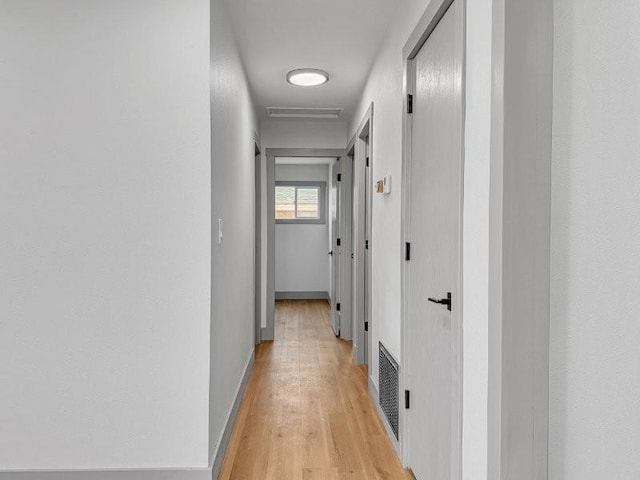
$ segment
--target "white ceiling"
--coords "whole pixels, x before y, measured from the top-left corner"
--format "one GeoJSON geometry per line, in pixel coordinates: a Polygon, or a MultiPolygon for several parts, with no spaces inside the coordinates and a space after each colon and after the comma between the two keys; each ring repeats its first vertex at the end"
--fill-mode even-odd
{"type": "Polygon", "coordinates": [[[224,0],[228,9],[256,102],[261,114],[266,117],[265,107],[340,107],[345,109],[342,120],[349,119],[353,112],[376,54],[399,0],[224,0]],[[307,88],[290,86],[286,80],[286,73],[292,69],[307,67],[323,69],[330,74],[330,81],[323,86],[307,88]]]}

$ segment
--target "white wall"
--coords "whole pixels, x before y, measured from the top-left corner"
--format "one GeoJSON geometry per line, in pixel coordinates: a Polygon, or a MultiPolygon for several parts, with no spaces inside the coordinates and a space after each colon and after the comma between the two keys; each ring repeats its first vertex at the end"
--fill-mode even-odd
{"type": "Polygon", "coordinates": [[[210,268],[209,1],[187,0],[179,2],[135,1],[3,0],[0,4],[0,274],[0,469],[72,469],[200,467],[207,466],[210,296],[210,268]]]}
{"type": "MultiPolygon", "coordinates": [[[[462,306],[463,316],[463,479],[486,479],[487,460],[487,358],[489,162],[491,63],[491,0],[467,2],[466,122],[463,237],[474,241],[464,242],[463,262],[464,278],[462,306]]],[[[349,135],[353,134],[370,104],[374,101],[373,142],[373,181],[387,174],[393,177],[394,191],[388,196],[373,195],[372,226],[372,338],[374,347],[380,340],[401,362],[401,268],[403,257],[401,230],[402,128],[402,90],[403,80],[402,49],[413,29],[429,4],[428,0],[409,0],[399,8],[375,63],[355,116],[349,127],[349,135]]],[[[378,366],[375,361],[370,367],[371,380],[377,385],[378,366]]]]}
{"type": "Polygon", "coordinates": [[[254,175],[255,163],[254,148],[256,125],[255,115],[246,78],[224,6],[220,0],[211,0],[211,102],[212,220],[212,300],[210,412],[210,459],[215,455],[245,367],[253,349],[254,333],[254,319],[253,292],[254,284],[253,261],[254,235],[254,175]],[[224,221],[222,244],[218,244],[218,218],[224,221]]]}
{"type": "Polygon", "coordinates": [[[640,4],[635,1],[555,0],[554,144],[552,181],[550,420],[549,479],[588,480],[604,478],[631,480],[640,479],[640,320],[640,157],[640,88],[640,58],[636,49],[640,41],[640,4]]]}
{"type": "MultiPolygon", "coordinates": [[[[348,130],[350,138],[355,132],[372,101],[374,105],[373,134],[371,144],[373,153],[372,164],[373,182],[388,174],[392,177],[394,189],[391,195],[372,195],[372,293],[372,313],[371,326],[372,344],[377,350],[378,340],[382,342],[397,360],[401,359],[400,307],[401,303],[401,192],[402,165],[401,161],[402,143],[402,84],[403,72],[401,51],[408,36],[420,17],[427,3],[423,1],[410,1],[399,8],[378,56],[357,109],[348,130]]],[[[378,362],[374,361],[370,367],[369,373],[374,384],[378,385],[378,362]]],[[[375,351],[371,358],[377,359],[375,351]]]]}
{"type": "Polygon", "coordinates": [[[464,480],[478,480],[487,478],[488,339],[489,253],[489,205],[490,135],[492,67],[490,59],[492,48],[492,0],[478,0],[467,3],[466,45],[465,136],[463,226],[463,297],[462,301],[463,319],[463,463],[462,468],[464,480]]]}
{"type": "Polygon", "coordinates": [[[346,148],[347,138],[347,125],[345,121],[331,120],[283,120],[270,119],[262,121],[260,125],[263,148],[346,148]]]}
{"type": "MultiPolygon", "coordinates": [[[[323,224],[276,224],[276,252],[275,273],[276,279],[275,292],[329,292],[329,265],[330,257],[327,252],[331,249],[329,239],[329,219],[323,224]]],[[[327,183],[329,174],[328,165],[276,165],[275,175],[276,181],[318,181],[327,183]]]]}

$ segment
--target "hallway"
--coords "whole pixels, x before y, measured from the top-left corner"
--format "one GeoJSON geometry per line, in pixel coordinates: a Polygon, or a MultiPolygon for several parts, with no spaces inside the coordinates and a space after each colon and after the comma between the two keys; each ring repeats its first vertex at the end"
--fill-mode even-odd
{"type": "Polygon", "coordinates": [[[254,367],[219,479],[262,479],[266,480],[329,479],[347,478],[388,480],[413,478],[410,473],[402,469],[379,420],[368,394],[366,370],[355,365],[351,358],[351,343],[337,340],[331,331],[328,304],[323,301],[285,301],[276,303],[276,341],[257,345],[254,367]]]}
{"type": "Polygon", "coordinates": [[[0,480],[311,480],[316,479],[435,480],[640,480],[640,53],[640,0],[555,0],[165,0],[0,0],[0,480]]]}

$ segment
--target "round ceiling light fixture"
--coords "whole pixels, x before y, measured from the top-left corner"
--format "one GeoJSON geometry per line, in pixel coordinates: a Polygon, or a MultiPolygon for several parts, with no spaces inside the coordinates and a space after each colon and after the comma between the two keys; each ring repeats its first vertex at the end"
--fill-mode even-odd
{"type": "Polygon", "coordinates": [[[297,86],[308,87],[318,86],[328,82],[329,76],[327,72],[318,69],[308,68],[304,68],[300,69],[291,70],[287,75],[287,81],[291,84],[297,86]]]}

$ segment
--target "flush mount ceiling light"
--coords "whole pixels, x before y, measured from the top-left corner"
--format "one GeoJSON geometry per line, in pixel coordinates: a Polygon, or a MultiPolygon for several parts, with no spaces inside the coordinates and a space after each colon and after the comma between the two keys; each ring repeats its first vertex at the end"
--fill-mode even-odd
{"type": "Polygon", "coordinates": [[[327,72],[321,70],[309,68],[303,68],[301,69],[297,69],[290,71],[287,75],[287,81],[293,85],[307,87],[318,86],[328,82],[329,76],[327,72]]]}

